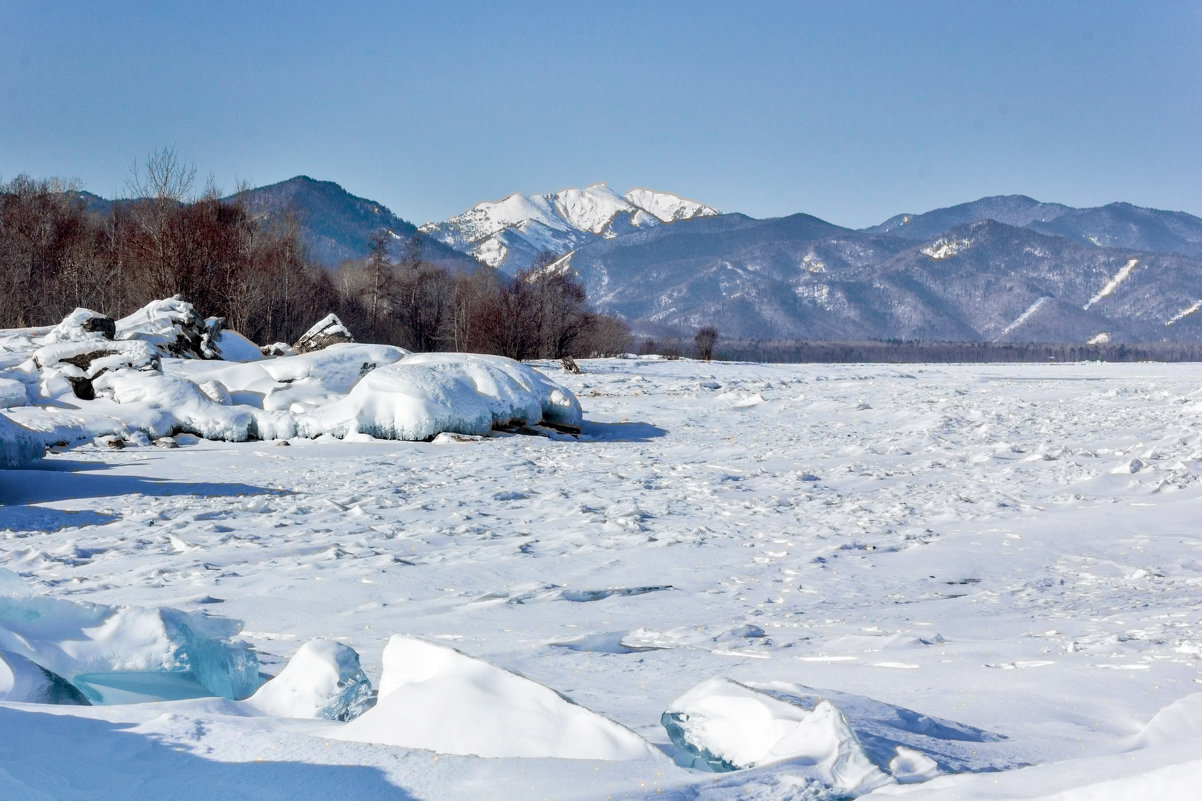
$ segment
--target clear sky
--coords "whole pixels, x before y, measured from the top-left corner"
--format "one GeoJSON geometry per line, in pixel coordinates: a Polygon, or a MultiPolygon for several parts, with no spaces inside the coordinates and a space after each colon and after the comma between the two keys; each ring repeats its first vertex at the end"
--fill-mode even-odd
{"type": "Polygon", "coordinates": [[[417,223],[449,217],[479,201],[605,181],[617,191],[645,185],[763,218],[803,211],[853,228],[993,194],[1020,193],[1081,207],[1119,200],[1202,215],[1202,2],[1011,1],[885,2],[439,2],[45,2],[0,0],[0,181],[22,173],[79,179],[87,190],[110,197],[121,194],[132,163],[167,145],[229,192],[240,179],[259,186],[302,174],[333,180],[417,223]]]}

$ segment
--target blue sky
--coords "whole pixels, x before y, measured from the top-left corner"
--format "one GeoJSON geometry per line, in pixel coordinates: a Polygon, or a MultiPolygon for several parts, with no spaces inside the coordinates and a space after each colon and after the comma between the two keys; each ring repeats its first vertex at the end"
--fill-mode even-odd
{"type": "Polygon", "coordinates": [[[646,185],[760,217],[804,211],[842,225],[867,226],[892,216],[1010,192],[1084,207],[1119,200],[1202,215],[1202,2],[941,2],[267,3],[0,2],[0,181],[20,173],[76,178],[97,195],[120,195],[133,162],[168,145],[227,191],[241,179],[260,186],[301,174],[335,181],[417,223],[458,213],[478,201],[605,181],[619,191],[646,185]]]}

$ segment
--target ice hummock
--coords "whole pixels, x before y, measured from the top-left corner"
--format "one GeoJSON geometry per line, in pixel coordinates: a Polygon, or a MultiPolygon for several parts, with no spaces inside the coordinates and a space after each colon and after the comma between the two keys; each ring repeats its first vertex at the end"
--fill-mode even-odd
{"type": "Polygon", "coordinates": [[[409,637],[393,636],[385,648],[377,705],[329,736],[339,739],[426,749],[446,754],[506,757],[585,759],[612,761],[645,759],[654,756],[655,750],[636,733],[601,715],[576,704],[546,686],[474,658],[449,647],[409,637]]]}
{"type": "Polygon", "coordinates": [[[167,608],[154,609],[75,602],[32,594],[16,575],[0,568],[0,649],[26,660],[70,684],[91,704],[105,704],[215,696],[240,700],[252,694],[261,683],[257,656],[247,643],[233,639],[241,629],[241,622],[167,608]]]}
{"type": "Polygon", "coordinates": [[[263,713],[279,717],[298,718],[321,718],[338,721],[348,721],[357,718],[374,704],[375,698],[371,683],[361,667],[358,653],[348,646],[330,640],[316,639],[302,645],[277,676],[265,683],[246,702],[263,713]]]}
{"type": "Polygon", "coordinates": [[[909,783],[927,780],[942,773],[980,772],[1013,768],[1022,765],[987,744],[1003,742],[1003,737],[965,724],[939,719],[873,699],[834,691],[821,691],[783,682],[741,684],[721,677],[702,682],[675,700],[660,718],[677,750],[676,761],[683,766],[714,772],[739,770],[787,760],[805,767],[808,778],[843,792],[858,793],[889,782],[909,783]]]}
{"type": "Polygon", "coordinates": [[[4,415],[0,413],[0,468],[9,468],[18,467],[41,458],[45,452],[45,448],[41,440],[30,431],[14,422],[4,415]]]}
{"type": "Polygon", "coordinates": [[[868,758],[843,714],[825,699],[810,709],[785,702],[727,679],[715,678],[699,684],[671,703],[660,719],[678,752],[677,762],[688,767],[715,772],[726,772],[790,759],[812,779],[845,793],[859,794],[894,781],[868,758]]]}

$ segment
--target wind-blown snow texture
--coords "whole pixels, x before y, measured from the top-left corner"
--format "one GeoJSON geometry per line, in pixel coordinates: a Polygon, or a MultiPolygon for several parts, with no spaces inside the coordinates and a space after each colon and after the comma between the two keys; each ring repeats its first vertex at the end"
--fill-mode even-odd
{"type": "MultiPolygon", "coordinates": [[[[823,768],[831,755],[863,753],[888,780],[866,797],[1115,799],[1191,797],[1202,777],[1199,669],[1202,652],[1202,542],[1196,522],[1202,487],[1202,393],[1191,365],[771,366],[629,359],[583,362],[583,375],[554,374],[585,406],[579,441],[503,435],[431,442],[291,440],[292,446],[186,440],[174,450],[85,446],[0,475],[0,559],[39,600],[210,613],[245,622],[240,634],[274,675],[311,639],[335,640],[355,650],[375,687],[392,686],[383,652],[394,635],[453,648],[464,659],[516,673],[643,737],[666,756],[627,760],[474,757],[336,738],[356,723],[269,714],[247,702],[207,699],[86,707],[0,702],[0,797],[14,799],[237,798],[828,798],[823,768]],[[765,764],[717,775],[682,768],[660,716],[692,688],[719,677],[819,718],[765,764]]],[[[529,696],[503,690],[499,705],[529,696]]]]}

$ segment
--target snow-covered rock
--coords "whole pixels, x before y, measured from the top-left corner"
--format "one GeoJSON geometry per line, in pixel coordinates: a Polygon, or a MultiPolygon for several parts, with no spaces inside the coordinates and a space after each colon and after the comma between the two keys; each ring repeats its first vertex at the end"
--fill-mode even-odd
{"type": "Polygon", "coordinates": [[[128,316],[116,321],[116,340],[140,340],[150,343],[164,356],[210,359],[222,357],[215,344],[215,339],[220,333],[224,322],[219,318],[202,318],[191,304],[178,297],[154,301],[128,316]]]}
{"type": "Polygon", "coordinates": [[[651,758],[655,752],[640,736],[611,720],[578,705],[545,686],[447,647],[413,638],[393,636],[385,648],[378,704],[331,736],[338,739],[427,749],[441,753],[495,757],[631,760],[651,758]]]}
{"type": "Polygon", "coordinates": [[[48,344],[59,342],[102,339],[113,340],[116,334],[116,324],[113,319],[88,309],[77,308],[50,331],[44,341],[48,344]]]}
{"type": "Polygon", "coordinates": [[[335,314],[331,313],[319,321],[304,333],[292,347],[296,352],[302,354],[323,349],[335,344],[353,343],[354,339],[349,331],[335,314]]]}
{"type": "Polygon", "coordinates": [[[288,662],[279,675],[265,683],[246,703],[261,712],[278,717],[301,718],[320,718],[342,721],[352,720],[371,707],[374,699],[371,683],[361,668],[358,654],[351,647],[329,640],[317,639],[304,644],[288,662]]]}
{"type": "Polygon", "coordinates": [[[233,332],[221,331],[212,344],[226,343],[241,361],[163,356],[189,340],[199,316],[180,300],[152,304],[118,324],[118,340],[83,333],[77,319],[93,319],[80,309],[69,326],[4,333],[7,369],[0,369],[0,400],[12,419],[0,424],[0,464],[13,466],[40,455],[45,444],[105,441],[147,442],[185,433],[220,441],[361,435],[393,439],[430,439],[442,432],[481,436],[499,427],[542,424],[578,433],[582,411],[573,393],[528,366],[499,357],[464,354],[412,354],[398,347],[338,342],[346,331],[332,314],[311,330],[298,345],[311,352],[262,359],[256,346],[233,332]],[[56,342],[46,342],[53,330],[61,333],[56,342]]]}

